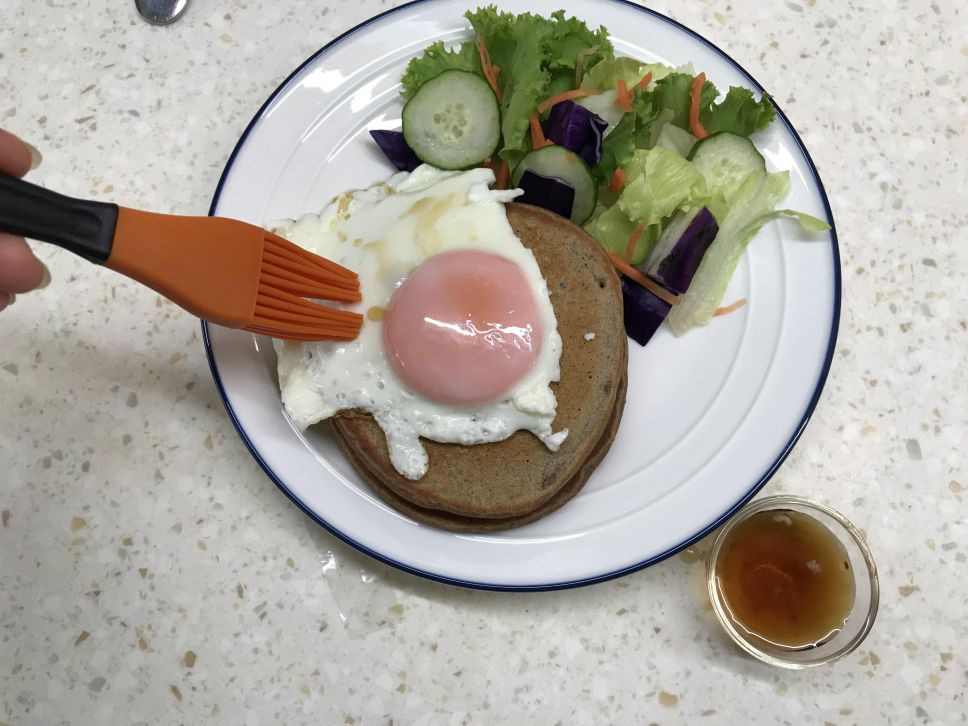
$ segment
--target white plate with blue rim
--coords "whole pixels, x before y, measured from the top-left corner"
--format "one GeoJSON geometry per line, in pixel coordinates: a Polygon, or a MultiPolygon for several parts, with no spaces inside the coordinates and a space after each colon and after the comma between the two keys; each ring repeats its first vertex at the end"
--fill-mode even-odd
{"type": "MultiPolygon", "coordinates": [[[[630,341],[628,397],[623,421],[610,452],[580,493],[562,509],[526,527],[489,535],[454,534],[417,523],[384,504],[359,478],[339,450],[327,423],[299,433],[281,406],[271,342],[248,333],[202,325],[212,373],[230,417],[257,462],[288,497],[327,530],[376,559],[417,575],[470,587],[511,590],[557,589],[599,582],[641,569],[676,553],[715,528],[753,496],[776,471],[799,438],[819,398],[833,354],[840,308],[839,254],[829,206],[814,165],[788,119],[779,111],[774,125],[754,138],[770,170],[790,170],[791,192],[783,204],[829,221],[831,232],[807,237],[793,223],[771,222],[756,237],[738,267],[724,299],[748,298],[746,307],[676,339],[664,326],[644,349],[630,341]]],[[[465,0],[422,0],[386,12],[343,34],[312,56],[273,92],[244,132],[225,168],[210,213],[260,224],[321,209],[336,193],[385,180],[393,171],[368,136],[369,129],[400,127],[399,79],[408,61],[436,39],[455,44],[473,37],[463,13],[472,6],[465,0]]],[[[567,3],[568,13],[611,31],[616,53],[673,66],[691,63],[721,89],[736,84],[763,91],[752,77],[709,41],[665,16],[621,0],[578,0],[567,3]]],[[[501,9],[549,14],[563,5],[559,0],[510,0],[501,9]]]]}

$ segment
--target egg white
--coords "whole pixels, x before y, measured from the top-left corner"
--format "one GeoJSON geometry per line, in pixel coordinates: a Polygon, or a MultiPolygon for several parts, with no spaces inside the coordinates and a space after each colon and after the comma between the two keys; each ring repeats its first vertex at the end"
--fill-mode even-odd
{"type": "Polygon", "coordinates": [[[370,412],[386,436],[392,465],[405,477],[415,480],[427,473],[428,457],[418,438],[468,445],[502,440],[519,430],[530,430],[553,452],[567,436],[567,430],[551,431],[557,403],[549,384],[559,380],[561,343],[547,285],[533,255],[512,232],[503,205],[521,192],[489,190],[495,174],[486,168],[447,173],[424,164],[411,174],[399,173],[383,184],[338,196],[322,212],[272,224],[270,229],[303,247],[358,272],[363,302],[343,307],[365,314],[360,336],[352,342],[299,343],[275,341],[282,399],[287,414],[301,430],[342,410],[357,408],[370,412]],[[526,276],[543,320],[542,341],[536,361],[525,377],[498,401],[469,407],[436,402],[411,390],[391,369],[383,348],[381,317],[395,291],[417,266],[434,254],[457,249],[486,250],[513,260],[526,276]]]}

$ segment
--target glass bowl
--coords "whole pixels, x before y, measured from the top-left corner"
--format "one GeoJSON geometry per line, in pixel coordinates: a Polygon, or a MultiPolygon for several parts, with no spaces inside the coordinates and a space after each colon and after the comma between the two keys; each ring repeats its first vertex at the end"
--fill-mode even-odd
{"type": "Polygon", "coordinates": [[[844,657],[856,649],[869,633],[876,616],[879,600],[879,587],[876,567],[871,553],[860,531],[840,513],[821,503],[804,497],[789,495],[776,495],[759,500],[741,509],[719,532],[707,557],[707,586],[713,609],[719,622],[735,643],[750,655],[771,665],[793,669],[802,669],[831,663],[844,657]],[[746,631],[733,619],[725,603],[717,575],[718,559],[723,546],[738,525],[757,513],[775,510],[792,510],[812,518],[827,528],[839,541],[848,555],[855,586],[855,601],[843,628],[832,637],[820,644],[798,649],[786,649],[769,644],[746,631]]]}

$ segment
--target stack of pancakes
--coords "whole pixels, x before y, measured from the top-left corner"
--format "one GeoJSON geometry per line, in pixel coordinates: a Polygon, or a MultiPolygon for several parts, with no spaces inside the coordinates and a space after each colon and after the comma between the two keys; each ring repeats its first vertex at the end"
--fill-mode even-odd
{"type": "Polygon", "coordinates": [[[625,404],[627,351],[620,284],[603,250],[591,237],[563,218],[539,208],[521,204],[507,206],[508,219],[515,233],[534,254],[547,282],[562,344],[560,381],[552,386],[558,402],[554,430],[567,428],[570,433],[557,452],[551,452],[532,433],[520,430],[504,441],[470,446],[423,441],[429,456],[429,472],[416,482],[401,476],[391,464],[384,435],[370,415],[361,411],[342,411],[333,421],[339,444],[364,481],[387,503],[417,521],[458,532],[491,532],[528,524],[560,508],[580,490],[607,452],[616,434],[625,404]]]}

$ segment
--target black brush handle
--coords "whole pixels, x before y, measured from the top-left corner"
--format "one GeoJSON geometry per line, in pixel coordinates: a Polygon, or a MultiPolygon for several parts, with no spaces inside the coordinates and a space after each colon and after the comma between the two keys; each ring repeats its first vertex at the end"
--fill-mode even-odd
{"type": "Polygon", "coordinates": [[[110,256],[119,208],[114,204],[76,199],[59,194],[14,177],[0,173],[0,231],[11,233],[54,244],[98,264],[104,264],[110,256]]]}

